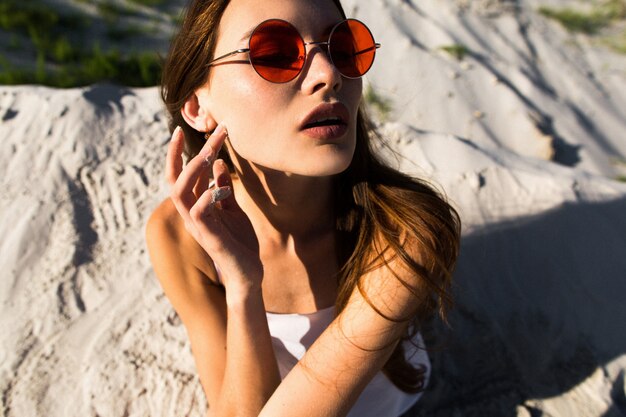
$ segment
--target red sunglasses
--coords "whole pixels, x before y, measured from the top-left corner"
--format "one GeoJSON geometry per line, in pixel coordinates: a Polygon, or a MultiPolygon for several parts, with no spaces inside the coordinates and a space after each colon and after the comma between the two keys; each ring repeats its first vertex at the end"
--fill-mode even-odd
{"type": "Polygon", "coordinates": [[[358,78],[364,75],[372,66],[376,51],[381,45],[376,43],[368,27],[363,23],[355,19],[349,19],[341,21],[332,28],[328,40],[324,42],[305,42],[295,27],[287,21],[276,19],[271,19],[262,22],[253,30],[249,39],[249,47],[233,51],[212,60],[206,65],[211,66],[218,61],[234,55],[247,52],[250,56],[248,61],[259,75],[266,80],[275,83],[284,83],[295,79],[300,73],[306,61],[306,45],[326,45],[331,62],[345,78],[358,78]]]}

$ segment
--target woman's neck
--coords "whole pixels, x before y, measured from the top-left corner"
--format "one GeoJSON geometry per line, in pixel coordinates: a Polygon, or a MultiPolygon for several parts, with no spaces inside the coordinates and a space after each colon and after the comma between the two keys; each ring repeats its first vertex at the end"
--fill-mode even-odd
{"type": "Polygon", "coordinates": [[[285,243],[289,240],[309,239],[326,234],[334,230],[335,225],[332,205],[333,177],[307,177],[254,167],[248,165],[239,174],[234,186],[235,195],[239,204],[249,217],[258,235],[277,243],[285,243]]]}

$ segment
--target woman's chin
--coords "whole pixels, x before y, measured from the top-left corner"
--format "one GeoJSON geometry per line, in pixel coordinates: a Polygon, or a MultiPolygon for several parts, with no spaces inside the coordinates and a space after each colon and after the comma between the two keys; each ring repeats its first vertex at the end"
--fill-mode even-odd
{"type": "Polygon", "coordinates": [[[307,166],[303,164],[298,167],[294,172],[295,173],[306,176],[318,177],[331,176],[344,172],[349,166],[351,162],[351,158],[333,158],[333,160],[317,161],[312,163],[307,166]]]}
{"type": "Polygon", "coordinates": [[[346,152],[345,150],[341,152],[334,152],[330,155],[328,154],[315,156],[311,155],[296,157],[288,161],[281,161],[263,160],[259,158],[250,157],[250,159],[242,158],[263,171],[267,171],[282,172],[290,176],[321,177],[333,176],[346,170],[350,165],[353,156],[353,152],[346,152]]]}

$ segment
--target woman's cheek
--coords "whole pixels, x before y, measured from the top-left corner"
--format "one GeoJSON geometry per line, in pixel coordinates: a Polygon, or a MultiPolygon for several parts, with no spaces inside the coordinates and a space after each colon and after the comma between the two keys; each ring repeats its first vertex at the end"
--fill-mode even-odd
{"type": "Polygon", "coordinates": [[[262,149],[247,149],[254,143],[258,144],[258,140],[268,139],[287,127],[284,115],[288,106],[284,101],[284,97],[277,97],[272,94],[268,94],[258,86],[247,85],[242,83],[223,93],[220,98],[219,105],[220,109],[218,121],[225,123],[235,150],[241,153],[257,152],[262,149]]]}
{"type": "Polygon", "coordinates": [[[271,112],[268,109],[268,100],[264,99],[264,95],[259,88],[251,83],[240,82],[222,86],[219,91],[216,98],[218,121],[224,122],[229,130],[235,130],[242,131],[244,127],[257,126],[267,118],[271,112]]]}

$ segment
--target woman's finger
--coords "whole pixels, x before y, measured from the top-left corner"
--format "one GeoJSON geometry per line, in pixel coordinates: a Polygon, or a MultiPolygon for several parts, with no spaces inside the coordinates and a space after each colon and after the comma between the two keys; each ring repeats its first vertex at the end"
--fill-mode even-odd
{"type": "Polygon", "coordinates": [[[211,162],[216,158],[224,142],[228,135],[226,128],[223,124],[218,124],[218,125],[208,138],[205,144],[197,156],[211,162]]]}
{"type": "Polygon", "coordinates": [[[168,183],[173,186],[181,172],[183,168],[182,154],[184,146],[184,134],[180,126],[177,126],[172,134],[168,147],[166,159],[165,176],[168,183]]]}
{"type": "MultiPolygon", "coordinates": [[[[213,165],[213,176],[217,188],[228,187],[232,190],[232,178],[226,164],[222,159],[217,159],[213,165]]],[[[234,193],[231,192],[229,196],[221,200],[221,208],[226,210],[233,209],[237,207],[236,201],[234,197],[234,193]]]]}
{"type": "Polygon", "coordinates": [[[194,206],[190,210],[189,214],[191,218],[200,229],[203,229],[202,225],[206,226],[207,219],[213,217],[212,214],[214,210],[220,210],[219,203],[228,198],[232,193],[231,187],[221,187],[219,188],[215,188],[205,191],[200,197],[194,206]]]}
{"type": "Polygon", "coordinates": [[[201,175],[198,180],[196,184],[194,192],[198,197],[212,185],[212,178],[207,174],[205,175],[201,175]]]}
{"type": "Polygon", "coordinates": [[[197,156],[192,159],[182,171],[178,177],[172,191],[172,197],[176,205],[180,204],[188,211],[191,209],[197,200],[196,194],[194,192],[195,187],[202,175],[206,175],[207,171],[212,165],[226,137],[226,132],[223,126],[219,126],[212,135],[211,135],[197,156]]]}
{"type": "MultiPolygon", "coordinates": [[[[205,146],[211,146],[212,149],[217,149],[212,159],[217,158],[217,157],[225,139],[228,137],[228,134],[222,126],[218,126],[212,134],[210,135],[205,144],[205,146]]],[[[205,175],[199,177],[199,179],[196,185],[196,196],[202,194],[205,190],[209,188],[211,183],[214,181],[212,177],[205,175]]]]}

